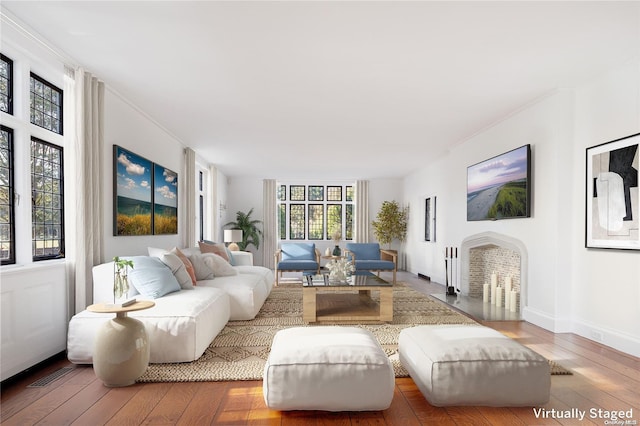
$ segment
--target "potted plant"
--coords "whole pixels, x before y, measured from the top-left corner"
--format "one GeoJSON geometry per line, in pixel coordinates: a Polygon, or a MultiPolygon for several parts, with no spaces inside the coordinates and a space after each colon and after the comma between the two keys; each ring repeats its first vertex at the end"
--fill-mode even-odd
{"type": "Polygon", "coordinates": [[[134,268],[133,260],[122,259],[117,256],[113,258],[114,266],[114,284],[113,288],[114,296],[114,305],[117,299],[127,296],[129,290],[128,277],[128,268],[134,268]]]}
{"type": "Polygon", "coordinates": [[[242,241],[237,243],[240,251],[245,251],[248,246],[253,244],[257,250],[260,244],[260,240],[262,235],[262,230],[259,229],[257,225],[263,222],[259,220],[252,220],[251,216],[253,208],[246,213],[238,211],[236,215],[236,221],[225,224],[224,227],[230,227],[230,229],[239,229],[243,231],[242,241]]]}
{"type": "Polygon", "coordinates": [[[393,201],[384,201],[376,217],[372,224],[375,236],[380,244],[390,247],[393,240],[404,241],[406,237],[408,220],[408,207],[401,208],[395,200],[393,201]]]}

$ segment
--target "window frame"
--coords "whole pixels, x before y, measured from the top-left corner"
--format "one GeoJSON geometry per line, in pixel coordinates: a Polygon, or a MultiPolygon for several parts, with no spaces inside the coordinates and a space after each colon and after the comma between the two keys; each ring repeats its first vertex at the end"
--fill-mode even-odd
{"type": "MultiPolygon", "coordinates": [[[[31,71],[30,73],[29,86],[29,122],[33,125],[59,135],[64,135],[64,125],[63,118],[64,114],[63,105],[64,95],[63,90],[31,71]],[[49,89],[58,93],[59,101],[59,117],[56,118],[59,122],[59,133],[49,128],[45,127],[44,123],[38,124],[31,120],[31,113],[33,109],[37,110],[34,99],[34,107],[31,108],[32,96],[39,96],[46,100],[45,98],[32,91],[31,86],[31,78],[39,82],[49,89]]],[[[49,117],[54,118],[50,114],[49,117]]]]}
{"type": "Polygon", "coordinates": [[[13,60],[0,52],[0,59],[7,63],[8,67],[7,88],[7,106],[8,110],[6,111],[0,110],[1,111],[10,115],[13,115],[13,87],[14,83],[13,68],[13,60]]]}
{"type": "MultiPolygon", "coordinates": [[[[353,219],[355,200],[351,197],[350,201],[346,195],[353,192],[353,183],[334,183],[326,184],[311,183],[304,185],[298,182],[278,183],[278,190],[276,196],[276,216],[278,230],[277,237],[279,241],[310,241],[314,242],[331,241],[332,229],[329,229],[329,212],[333,205],[340,206],[340,228],[343,241],[353,241],[353,219]],[[301,205],[304,212],[304,237],[291,238],[294,234],[292,226],[292,209],[293,205],[301,205]],[[315,206],[322,206],[323,213],[322,238],[312,238],[311,225],[311,211],[315,206]],[[340,196],[341,201],[330,201],[327,192],[329,188],[340,188],[335,197],[340,196]],[[322,187],[322,200],[313,200],[311,188],[322,187]],[[302,191],[306,192],[304,201],[298,201],[298,196],[291,200],[292,188],[296,191],[302,191]],[[284,198],[281,194],[289,194],[289,199],[284,198]],[[347,222],[350,218],[351,223],[347,222]]],[[[296,226],[296,231],[300,229],[296,226]]]]}
{"type": "Polygon", "coordinates": [[[8,133],[8,166],[8,187],[9,229],[9,255],[7,258],[3,258],[0,262],[1,265],[12,265],[16,263],[16,241],[15,237],[16,233],[15,224],[15,181],[13,139],[13,129],[3,125],[0,125],[0,131],[8,133]]]}
{"type": "Polygon", "coordinates": [[[53,259],[61,259],[65,258],[65,219],[64,196],[64,148],[58,145],[41,139],[35,136],[31,136],[30,155],[31,159],[30,168],[31,184],[30,182],[31,196],[31,215],[32,219],[31,223],[32,229],[32,261],[36,262],[53,259]],[[60,197],[60,208],[58,209],[60,213],[60,232],[59,243],[59,247],[58,254],[40,255],[36,255],[36,247],[37,241],[51,241],[54,239],[46,239],[42,240],[36,239],[34,229],[36,226],[35,216],[37,211],[35,205],[35,197],[36,189],[33,183],[33,143],[37,143],[58,150],[60,162],[59,163],[59,192],[54,193],[60,197]]]}

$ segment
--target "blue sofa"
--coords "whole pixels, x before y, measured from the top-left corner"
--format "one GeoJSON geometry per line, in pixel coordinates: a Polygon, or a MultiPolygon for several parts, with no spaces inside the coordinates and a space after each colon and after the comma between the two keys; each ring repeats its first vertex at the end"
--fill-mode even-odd
{"type": "Polygon", "coordinates": [[[381,249],[378,243],[346,243],[345,256],[350,260],[354,260],[356,272],[363,271],[377,272],[384,271],[393,271],[393,284],[395,285],[396,281],[397,263],[397,252],[381,249]],[[393,260],[383,260],[382,254],[393,260]]]}
{"type": "Polygon", "coordinates": [[[281,243],[280,247],[275,254],[275,285],[278,285],[279,279],[284,271],[296,271],[298,272],[320,274],[320,253],[316,248],[314,243],[281,243]]]}

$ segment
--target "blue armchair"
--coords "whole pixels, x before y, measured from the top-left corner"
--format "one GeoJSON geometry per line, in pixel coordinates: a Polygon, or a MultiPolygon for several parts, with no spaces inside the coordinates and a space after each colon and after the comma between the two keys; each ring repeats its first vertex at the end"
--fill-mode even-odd
{"type": "Polygon", "coordinates": [[[280,248],[275,254],[275,285],[278,285],[279,279],[284,271],[299,271],[316,274],[320,274],[320,253],[315,247],[315,243],[281,243],[280,248]]]}
{"type": "Polygon", "coordinates": [[[345,255],[348,259],[352,259],[355,264],[356,274],[360,271],[371,271],[375,272],[386,271],[393,271],[393,284],[395,285],[396,281],[397,263],[397,253],[392,251],[381,249],[378,243],[346,243],[345,255]],[[383,255],[392,260],[383,260],[383,255]]]}

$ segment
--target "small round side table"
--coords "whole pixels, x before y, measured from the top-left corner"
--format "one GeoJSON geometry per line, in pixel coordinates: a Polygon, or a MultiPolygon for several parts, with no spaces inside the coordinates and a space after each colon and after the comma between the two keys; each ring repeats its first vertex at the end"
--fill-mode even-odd
{"type": "Polygon", "coordinates": [[[138,301],[128,306],[122,307],[101,303],[88,306],[86,310],[97,313],[115,313],[116,317],[105,322],[103,326],[98,330],[95,340],[93,359],[93,366],[97,377],[108,387],[119,387],[132,385],[146,370],[148,366],[150,353],[148,337],[143,323],[137,319],[126,316],[128,312],[148,309],[156,305],[152,301],[138,301]]]}

